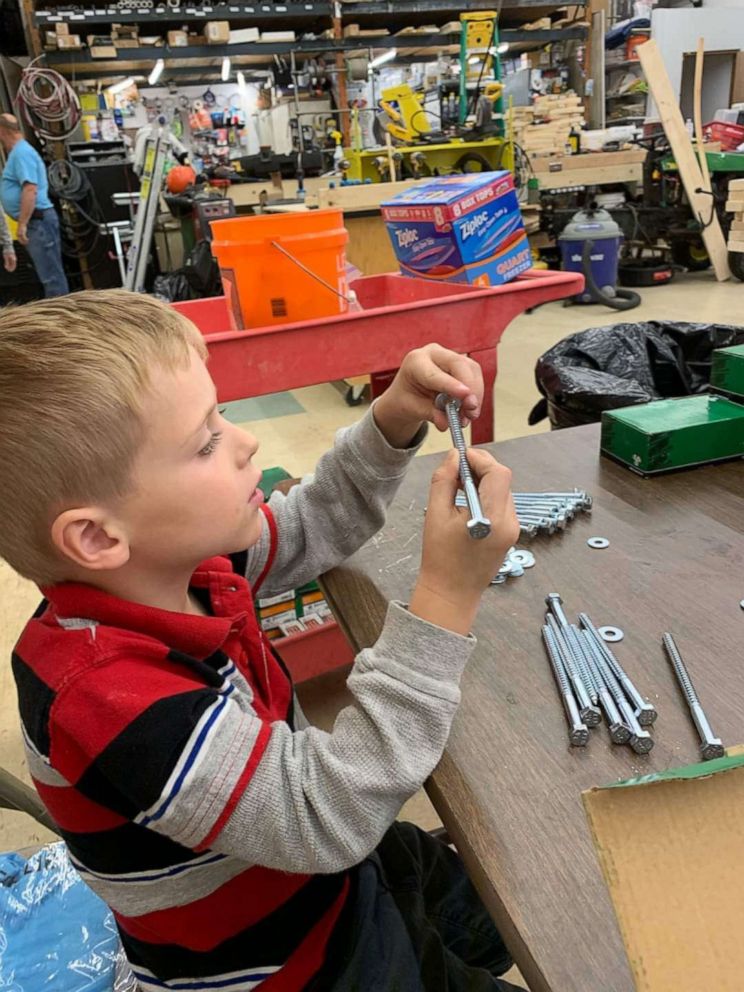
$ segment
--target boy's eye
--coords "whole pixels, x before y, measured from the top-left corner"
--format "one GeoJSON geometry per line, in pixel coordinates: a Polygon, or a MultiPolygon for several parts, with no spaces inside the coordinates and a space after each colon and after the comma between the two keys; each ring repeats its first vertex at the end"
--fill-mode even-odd
{"type": "Polygon", "coordinates": [[[211,435],[209,442],[197,453],[202,457],[207,457],[213,453],[222,436],[222,432],[216,432],[211,435]]]}

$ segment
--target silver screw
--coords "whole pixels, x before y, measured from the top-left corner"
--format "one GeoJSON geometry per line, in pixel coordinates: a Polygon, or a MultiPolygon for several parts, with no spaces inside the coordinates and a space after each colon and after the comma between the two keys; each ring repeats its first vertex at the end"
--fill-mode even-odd
{"type": "Polygon", "coordinates": [[[663,645],[676,674],[677,679],[689,705],[693,719],[701,739],[701,752],[704,761],[724,756],[724,748],[720,739],[714,736],[700,703],[698,696],[673,637],[670,633],[663,633],[663,645]]]}
{"type": "Polygon", "coordinates": [[[642,728],[637,719],[632,707],[624,695],[620,685],[592,637],[587,637],[586,642],[592,653],[596,667],[623,717],[623,721],[630,732],[629,744],[636,753],[643,754],[647,753],[654,747],[654,742],[649,733],[642,728]]]}
{"type": "Polygon", "coordinates": [[[629,742],[631,735],[629,728],[622,721],[622,717],[611,694],[608,690],[600,673],[596,666],[590,647],[586,642],[587,634],[583,631],[578,631],[578,637],[579,643],[584,651],[585,662],[597,686],[598,699],[605,713],[607,719],[609,735],[613,743],[624,744],[629,742]]]}
{"type": "Polygon", "coordinates": [[[436,406],[445,411],[448,421],[453,442],[459,453],[459,468],[460,476],[467,501],[470,517],[467,526],[470,536],[476,539],[481,539],[486,537],[490,534],[491,526],[490,520],[484,516],[480,502],[478,491],[473,478],[467,458],[467,449],[459,414],[461,401],[450,397],[444,393],[439,393],[436,398],[436,406]]]}
{"type": "Polygon", "coordinates": [[[568,678],[555,640],[549,627],[543,625],[542,634],[546,649],[551,665],[562,699],[570,728],[569,739],[572,746],[584,746],[588,743],[589,733],[587,726],[582,723],[576,702],[568,682],[568,678]]]}
{"type": "Polygon", "coordinates": [[[579,706],[579,712],[582,720],[589,728],[598,725],[601,720],[601,713],[592,703],[591,698],[582,678],[570,644],[566,635],[568,631],[561,627],[556,620],[555,616],[549,613],[546,617],[546,622],[552,633],[566,671],[574,690],[575,696],[579,706]]]}
{"type": "Polygon", "coordinates": [[[578,616],[581,626],[591,635],[616,678],[620,683],[635,709],[636,718],[641,726],[651,726],[657,718],[657,712],[654,706],[643,698],[600,634],[587,614],[581,612],[578,616]]]}
{"type": "Polygon", "coordinates": [[[574,654],[579,672],[585,684],[593,705],[597,707],[599,699],[599,688],[594,676],[587,663],[586,656],[583,646],[580,641],[578,628],[574,625],[570,625],[572,647],[574,650],[574,654]]]}

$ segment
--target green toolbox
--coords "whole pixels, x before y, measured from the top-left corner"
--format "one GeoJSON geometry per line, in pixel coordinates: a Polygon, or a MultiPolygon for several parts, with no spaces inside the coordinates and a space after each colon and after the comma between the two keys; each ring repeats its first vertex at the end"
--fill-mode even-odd
{"type": "Polygon", "coordinates": [[[711,378],[710,383],[714,389],[730,394],[744,397],[744,344],[715,350],[712,356],[711,378]]]}
{"type": "Polygon", "coordinates": [[[666,400],[604,412],[602,416],[601,452],[625,464],[640,474],[645,475],[737,457],[744,455],[744,407],[723,397],[708,394],[666,400]]]}

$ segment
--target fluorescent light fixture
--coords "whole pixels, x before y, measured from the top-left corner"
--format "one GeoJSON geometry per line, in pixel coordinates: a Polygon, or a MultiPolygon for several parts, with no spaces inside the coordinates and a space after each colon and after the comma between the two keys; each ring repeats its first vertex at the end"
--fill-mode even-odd
{"type": "Polygon", "coordinates": [[[491,55],[502,55],[506,53],[509,49],[510,46],[508,41],[501,41],[496,47],[491,49],[490,52],[491,55]]]}
{"type": "Polygon", "coordinates": [[[110,93],[115,94],[120,92],[130,87],[135,82],[134,77],[130,76],[108,87],[110,93]]]}
{"type": "Polygon", "coordinates": [[[221,75],[221,79],[223,82],[227,82],[230,76],[231,62],[230,58],[226,56],[222,59],[221,75]]]}
{"type": "Polygon", "coordinates": [[[468,61],[470,65],[474,65],[478,64],[481,60],[480,56],[476,55],[474,55],[470,57],[468,61]]]}
{"type": "Polygon", "coordinates": [[[370,69],[374,69],[394,59],[397,54],[397,48],[391,48],[386,52],[370,61],[369,66],[370,69]]]}
{"type": "Polygon", "coordinates": [[[150,86],[154,86],[162,74],[165,64],[163,59],[159,58],[155,63],[153,68],[148,77],[148,83],[150,86]]]}
{"type": "Polygon", "coordinates": [[[238,85],[241,89],[245,87],[245,77],[242,71],[238,70],[237,75],[237,79],[238,85]]]}

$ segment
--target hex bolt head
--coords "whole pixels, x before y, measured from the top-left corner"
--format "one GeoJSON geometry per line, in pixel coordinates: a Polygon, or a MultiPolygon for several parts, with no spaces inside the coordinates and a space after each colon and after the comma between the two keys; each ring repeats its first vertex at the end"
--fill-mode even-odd
{"type": "Polygon", "coordinates": [[[706,761],[724,757],[725,753],[724,747],[720,739],[715,739],[700,745],[702,758],[706,761]]]}

